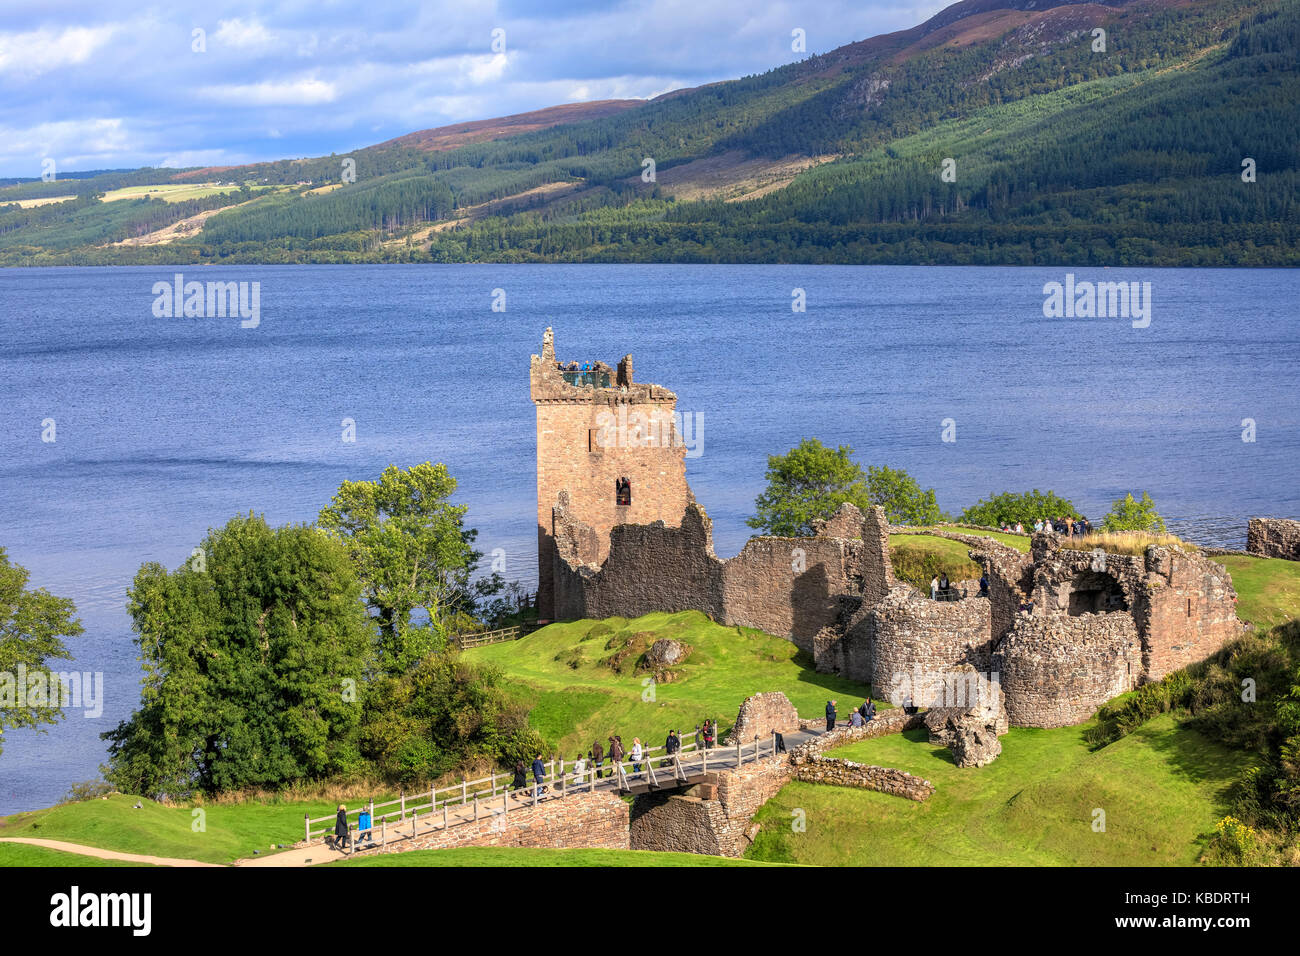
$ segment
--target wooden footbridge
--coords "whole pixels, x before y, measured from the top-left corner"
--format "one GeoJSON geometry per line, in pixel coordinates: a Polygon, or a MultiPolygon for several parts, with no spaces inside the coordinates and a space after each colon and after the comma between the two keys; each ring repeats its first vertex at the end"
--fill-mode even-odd
{"type": "MultiPolygon", "coordinates": [[[[377,804],[373,801],[346,812],[354,849],[380,847],[491,818],[500,818],[502,826],[512,810],[599,791],[634,795],[683,789],[707,782],[712,774],[783,756],[785,748],[792,748],[817,734],[807,730],[780,737],[776,734],[730,745],[705,746],[699,731],[682,736],[682,747],[671,755],[664,746],[643,749],[640,761],[606,759],[601,766],[578,769],[562,760],[549,760],[541,786],[536,784],[529,769],[529,786],[512,790],[513,773],[497,774],[445,788],[433,788],[415,795],[401,794],[397,799],[377,804]],[[370,812],[371,828],[360,832],[357,822],[362,809],[370,812]]],[[[320,839],[333,840],[337,814],[316,818],[304,817],[304,837],[307,844],[320,839]]]]}

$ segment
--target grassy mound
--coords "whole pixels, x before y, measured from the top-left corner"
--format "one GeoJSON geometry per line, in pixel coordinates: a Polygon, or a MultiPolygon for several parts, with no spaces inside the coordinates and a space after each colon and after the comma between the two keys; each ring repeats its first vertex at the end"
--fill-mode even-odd
{"type": "Polygon", "coordinates": [[[506,677],[506,689],[530,705],[529,722],[567,759],[618,732],[629,748],[634,736],[660,746],[671,728],[688,734],[706,718],[716,718],[724,729],[731,727],[742,700],[759,692],[782,691],[805,717],[820,715],[828,697],[858,703],[868,692],[867,686],[813,671],[811,658],[789,642],[752,629],[719,625],[698,612],[654,613],[631,620],[620,618],[552,624],[518,641],[467,650],[466,659],[498,666],[506,677]],[[654,639],[672,638],[691,646],[691,653],[681,665],[674,665],[672,683],[655,685],[647,674],[635,672],[635,659],[654,639]],[[628,646],[642,650],[623,658],[617,671],[609,661],[628,646]]]}
{"type": "Polygon", "coordinates": [[[1126,738],[1098,751],[1089,751],[1083,737],[1084,726],[1049,730],[1016,728],[1003,738],[1003,754],[985,768],[956,768],[947,750],[930,745],[924,730],[859,742],[833,751],[834,756],[901,769],[930,780],[938,789],[927,802],[918,803],[874,792],[799,783],[789,784],[755,818],[764,825],[747,856],[753,859],[835,866],[972,865],[1191,865],[1199,860],[1216,823],[1226,812],[1228,783],[1252,758],[1221,746],[1165,716],[1154,719],[1126,738]],[[807,832],[792,832],[794,811],[803,810],[807,832]],[[1093,831],[1095,809],[1105,810],[1105,832],[1093,831]]]}
{"type": "Polygon", "coordinates": [[[928,594],[932,578],[946,574],[952,583],[979,578],[982,568],[968,557],[971,546],[959,541],[923,534],[890,534],[889,551],[895,577],[912,585],[928,594]]]}

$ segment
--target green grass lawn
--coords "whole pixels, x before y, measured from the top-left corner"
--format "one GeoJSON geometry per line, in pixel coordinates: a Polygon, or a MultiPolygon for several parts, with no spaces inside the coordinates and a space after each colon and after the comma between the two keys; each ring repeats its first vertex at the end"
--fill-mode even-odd
{"type": "Polygon", "coordinates": [[[1212,558],[1227,567],[1238,595],[1238,617],[1263,629],[1300,617],[1300,562],[1277,559],[1226,555],[1212,558]]]}
{"type": "Polygon", "coordinates": [[[741,860],[685,853],[598,849],[544,849],[467,847],[444,850],[424,850],[385,854],[326,864],[331,867],[637,867],[759,866],[768,865],[760,861],[741,860]]]}
{"type": "Polygon", "coordinates": [[[1027,554],[1030,550],[1030,537],[993,531],[983,531],[947,525],[939,525],[940,529],[970,535],[988,537],[1014,548],[1027,554]]]}
{"type": "Polygon", "coordinates": [[[0,843],[0,868],[13,867],[146,867],[152,864],[107,860],[30,845],[0,843]]]}
{"type": "Polygon", "coordinates": [[[1164,715],[1102,750],[1090,752],[1082,740],[1082,726],[1049,730],[1014,728],[1002,740],[1003,752],[994,763],[982,768],[956,768],[947,750],[929,744],[924,730],[859,742],[833,751],[834,756],[901,769],[932,781],[937,790],[924,804],[869,791],[799,783],[788,784],[755,818],[764,825],[748,858],[829,866],[968,865],[1192,865],[1200,859],[1204,840],[1227,810],[1226,793],[1232,778],[1252,760],[1248,755],[1230,751],[1164,715]],[[1105,832],[1093,832],[1093,810],[1105,810],[1105,832]],[[804,811],[807,832],[792,832],[795,809],[804,811]]]}
{"type": "Polygon", "coordinates": [[[337,804],[324,801],[302,802],[252,802],[204,806],[206,832],[196,832],[191,828],[195,819],[190,806],[172,807],[130,795],[113,794],[107,800],[93,799],[0,818],[0,837],[25,837],[51,839],[133,853],[223,863],[252,856],[254,850],[269,854],[276,843],[288,845],[302,838],[304,811],[315,817],[330,815],[337,804]],[[141,810],[132,809],[136,802],[144,804],[141,810]]]}
{"type": "Polygon", "coordinates": [[[689,733],[706,718],[717,718],[724,730],[731,726],[744,699],[759,692],[782,691],[806,718],[822,714],[827,698],[838,698],[842,712],[862,701],[870,688],[832,675],[815,673],[809,656],[800,652],[791,642],[751,629],[718,625],[699,612],[654,613],[630,620],[615,617],[600,623],[588,620],[550,625],[518,641],[467,650],[466,659],[498,665],[506,676],[507,690],[531,706],[529,721],[569,761],[598,738],[604,747],[609,735],[619,733],[629,749],[634,735],[655,746],[661,746],[670,728],[689,733]],[[646,631],[656,638],[675,638],[693,648],[685,664],[673,669],[681,675],[675,682],[649,687],[646,674],[635,673],[630,666],[621,675],[602,662],[615,652],[606,645],[646,631]]]}

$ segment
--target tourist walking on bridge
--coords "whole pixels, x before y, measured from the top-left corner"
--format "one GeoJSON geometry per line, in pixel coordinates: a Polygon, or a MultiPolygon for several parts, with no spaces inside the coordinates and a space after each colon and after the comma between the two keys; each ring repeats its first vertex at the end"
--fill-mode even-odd
{"type": "Polygon", "coordinates": [[[667,758],[661,766],[671,766],[673,762],[672,758],[680,750],[681,742],[676,730],[670,730],[665,743],[665,749],[667,758]]]}
{"type": "Polygon", "coordinates": [[[518,761],[516,765],[512,782],[512,790],[516,791],[525,790],[527,787],[527,773],[525,765],[523,761],[518,761]]]}
{"type": "Polygon", "coordinates": [[[535,782],[535,795],[539,796],[547,790],[543,785],[545,775],[545,765],[540,754],[535,757],[535,759],[532,764],[532,770],[535,782]]]}
{"type": "Polygon", "coordinates": [[[707,749],[712,749],[715,743],[716,731],[715,725],[711,719],[705,719],[702,732],[704,747],[707,749]]]}
{"type": "Polygon", "coordinates": [[[593,743],[590,753],[593,768],[596,779],[600,779],[603,775],[604,749],[597,738],[593,743]]]}
{"type": "Polygon", "coordinates": [[[336,848],[342,852],[346,852],[346,848],[349,841],[349,826],[345,804],[339,804],[336,820],[335,837],[336,848]]]}
{"type": "Polygon", "coordinates": [[[616,735],[609,738],[610,747],[609,754],[614,766],[611,770],[611,776],[617,776],[618,769],[625,756],[625,751],[621,741],[621,736],[616,735]]]}
{"type": "Polygon", "coordinates": [[[638,737],[634,737],[631,753],[631,759],[633,763],[633,768],[635,773],[640,774],[641,770],[641,762],[643,755],[643,749],[642,744],[638,737]]]}

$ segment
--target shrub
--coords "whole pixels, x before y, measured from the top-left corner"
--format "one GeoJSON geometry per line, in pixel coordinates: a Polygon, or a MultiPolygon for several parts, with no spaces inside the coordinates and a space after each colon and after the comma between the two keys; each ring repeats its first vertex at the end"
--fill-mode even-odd
{"type": "Polygon", "coordinates": [[[952,583],[962,580],[978,578],[981,572],[980,566],[967,558],[956,558],[913,544],[899,544],[890,548],[890,557],[895,577],[928,593],[932,578],[946,574],[952,583]]]}

